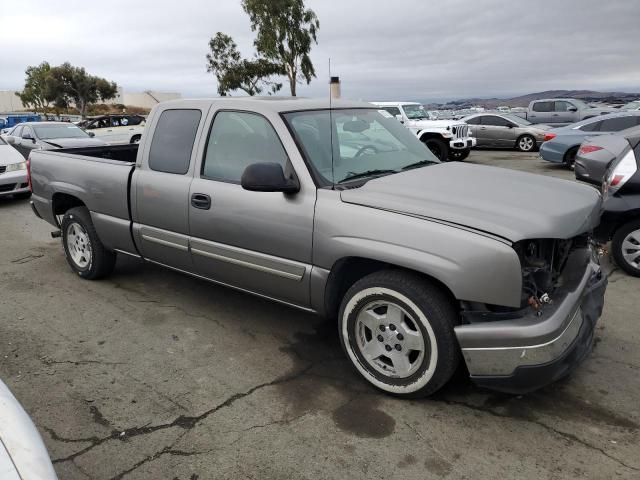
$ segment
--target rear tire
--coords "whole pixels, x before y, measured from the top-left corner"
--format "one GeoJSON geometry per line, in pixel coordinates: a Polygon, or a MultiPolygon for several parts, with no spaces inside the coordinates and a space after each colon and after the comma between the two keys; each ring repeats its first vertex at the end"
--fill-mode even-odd
{"type": "Polygon", "coordinates": [[[439,286],[417,274],[398,270],[383,270],[369,275],[356,282],[345,294],[340,308],[339,321],[341,344],[351,362],[361,376],[378,389],[392,395],[409,398],[424,397],[437,391],[452,377],[459,363],[460,352],[453,328],[458,322],[458,314],[452,302],[439,286]]]}
{"type": "Polygon", "coordinates": [[[563,158],[563,162],[568,168],[572,168],[573,169],[579,146],[575,146],[575,147],[570,148],[565,154],[563,158]]]}
{"type": "Polygon", "coordinates": [[[526,134],[520,136],[516,141],[516,149],[523,152],[530,152],[535,150],[536,146],[536,141],[534,137],[530,135],[526,134]]]}
{"type": "Polygon", "coordinates": [[[85,279],[91,280],[108,276],[113,270],[116,259],[116,254],[106,249],[100,240],[91,219],[89,211],[86,207],[75,207],[68,210],[63,217],[61,224],[63,246],[66,258],[72,270],[85,279]]]}
{"type": "Polygon", "coordinates": [[[429,149],[442,163],[448,161],[449,147],[446,142],[440,139],[436,138],[428,138],[422,141],[429,149]]]}
{"type": "Polygon", "coordinates": [[[131,138],[130,143],[133,144],[137,144],[139,143],[141,139],[141,135],[135,135],[131,138]]]}
{"type": "Polygon", "coordinates": [[[612,240],[612,254],[617,265],[628,274],[633,276],[640,277],[640,220],[636,219],[625,224],[616,231],[612,240]]]}

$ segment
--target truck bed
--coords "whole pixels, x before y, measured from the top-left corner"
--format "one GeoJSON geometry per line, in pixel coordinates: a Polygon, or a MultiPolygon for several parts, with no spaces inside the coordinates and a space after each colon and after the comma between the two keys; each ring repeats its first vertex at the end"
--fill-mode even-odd
{"type": "Polygon", "coordinates": [[[30,162],[33,204],[39,215],[53,225],[58,226],[58,218],[65,203],[72,199],[78,199],[89,209],[95,227],[105,246],[111,249],[119,249],[129,252],[136,252],[130,233],[131,216],[130,211],[130,193],[131,179],[135,166],[138,144],[50,150],[35,150],[30,155],[30,162]]]}

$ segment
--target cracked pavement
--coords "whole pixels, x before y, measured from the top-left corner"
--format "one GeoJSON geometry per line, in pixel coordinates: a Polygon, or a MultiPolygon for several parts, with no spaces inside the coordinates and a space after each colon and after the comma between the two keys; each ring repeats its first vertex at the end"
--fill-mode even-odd
{"type": "MultiPolygon", "coordinates": [[[[507,396],[477,389],[461,374],[431,399],[407,401],[381,395],[358,378],[342,354],[334,325],[302,312],[122,257],[112,278],[92,283],[77,278],[66,265],[59,240],[49,238],[50,226],[34,217],[26,201],[0,201],[0,374],[31,416],[45,441],[60,479],[276,479],[283,478],[322,479],[434,478],[627,479],[640,478],[640,341],[638,317],[640,279],[631,278],[612,267],[604,315],[597,327],[595,351],[569,379],[527,396],[507,396]]],[[[570,178],[572,173],[538,161],[533,154],[475,151],[468,160],[570,178]]]]}

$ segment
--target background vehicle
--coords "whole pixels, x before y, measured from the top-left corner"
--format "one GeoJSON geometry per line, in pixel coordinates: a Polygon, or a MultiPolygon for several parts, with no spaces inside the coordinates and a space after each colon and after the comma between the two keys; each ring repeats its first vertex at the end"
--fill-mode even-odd
{"type": "Polygon", "coordinates": [[[626,147],[618,156],[607,172],[603,187],[603,212],[600,224],[596,231],[596,239],[603,243],[611,240],[611,252],[615,261],[621,269],[631,275],[640,277],[640,175],[638,167],[638,159],[640,159],[640,130],[634,129],[623,136],[627,143],[626,147]]]}
{"type": "Polygon", "coordinates": [[[603,135],[595,137],[587,137],[580,147],[577,154],[575,162],[575,173],[576,179],[597,185],[601,185],[604,179],[605,173],[608,168],[613,162],[617,158],[630,146],[626,136],[636,133],[640,133],[640,127],[633,127],[614,134],[603,135]]]}
{"type": "Polygon", "coordinates": [[[0,381],[0,479],[5,480],[25,480],[29,479],[48,480],[58,480],[45,446],[36,428],[28,415],[5,384],[0,381]]]}
{"type": "Polygon", "coordinates": [[[476,138],[477,146],[514,148],[526,152],[535,150],[545,139],[549,127],[545,125],[534,125],[522,118],[512,114],[492,113],[478,113],[466,117],[461,120],[469,125],[471,135],[476,138]]]}
{"type": "Polygon", "coordinates": [[[468,127],[464,122],[451,120],[431,120],[429,114],[420,104],[413,102],[370,102],[392,115],[420,139],[440,161],[455,160],[462,161],[468,156],[471,149],[476,144],[475,139],[468,134],[468,127]]]}
{"type": "Polygon", "coordinates": [[[601,273],[587,237],[599,219],[600,197],[593,187],[497,168],[437,161],[424,144],[399,123],[361,102],[334,101],[330,111],[326,100],[274,99],[239,98],[171,101],[153,108],[142,144],[53,151],[33,151],[31,157],[34,213],[59,229],[67,261],[77,276],[91,280],[111,273],[117,252],[129,255],[338,320],[341,343],[354,367],[368,382],[386,392],[406,397],[427,395],[439,389],[455,372],[461,350],[473,380],[485,386],[507,391],[531,391],[566,374],[589,352],[594,325],[601,312],[606,279],[601,273]],[[473,188],[460,179],[473,178],[473,188]]]}
{"type": "Polygon", "coordinates": [[[554,129],[551,133],[555,134],[555,137],[544,142],[540,148],[540,155],[544,160],[555,163],[563,163],[567,166],[573,166],[579,147],[586,137],[596,136],[620,131],[640,124],[640,112],[618,112],[589,119],[566,127],[554,129]]]}
{"type": "Polygon", "coordinates": [[[0,117],[0,130],[6,130],[11,128],[20,123],[27,122],[37,122],[41,120],[40,116],[36,114],[11,114],[0,117]]]}
{"type": "Polygon", "coordinates": [[[12,195],[17,198],[28,198],[31,194],[28,183],[25,160],[19,152],[6,143],[4,139],[0,138],[0,197],[12,195]]]}
{"type": "Polygon", "coordinates": [[[144,131],[145,119],[142,115],[105,115],[88,120],[80,125],[80,127],[92,133],[97,137],[110,144],[138,143],[144,131]]]}
{"type": "Polygon", "coordinates": [[[535,100],[530,103],[526,112],[519,112],[511,111],[516,115],[523,117],[533,123],[537,123],[559,126],[571,124],[582,120],[616,111],[614,108],[604,107],[595,108],[581,100],[570,98],[554,98],[548,99],[535,100]]]}
{"type": "Polygon", "coordinates": [[[68,147],[79,147],[102,146],[107,144],[104,141],[94,138],[78,127],[68,122],[31,122],[19,124],[6,135],[6,141],[24,156],[27,159],[32,150],[47,150],[68,147]]]}
{"type": "Polygon", "coordinates": [[[624,105],[619,109],[622,111],[635,111],[640,110],[640,100],[636,100],[628,103],[624,105]]]}

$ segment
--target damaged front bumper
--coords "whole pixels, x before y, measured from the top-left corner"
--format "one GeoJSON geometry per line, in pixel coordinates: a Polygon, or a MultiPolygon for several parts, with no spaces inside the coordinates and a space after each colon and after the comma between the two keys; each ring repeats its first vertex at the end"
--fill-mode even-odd
{"type": "Polygon", "coordinates": [[[511,393],[523,393],[535,390],[565,376],[585,358],[591,350],[595,325],[602,312],[607,280],[590,249],[583,249],[570,255],[561,278],[561,284],[554,293],[554,301],[537,312],[528,308],[521,317],[506,320],[484,321],[462,325],[454,329],[472,380],[480,386],[511,393]]]}

